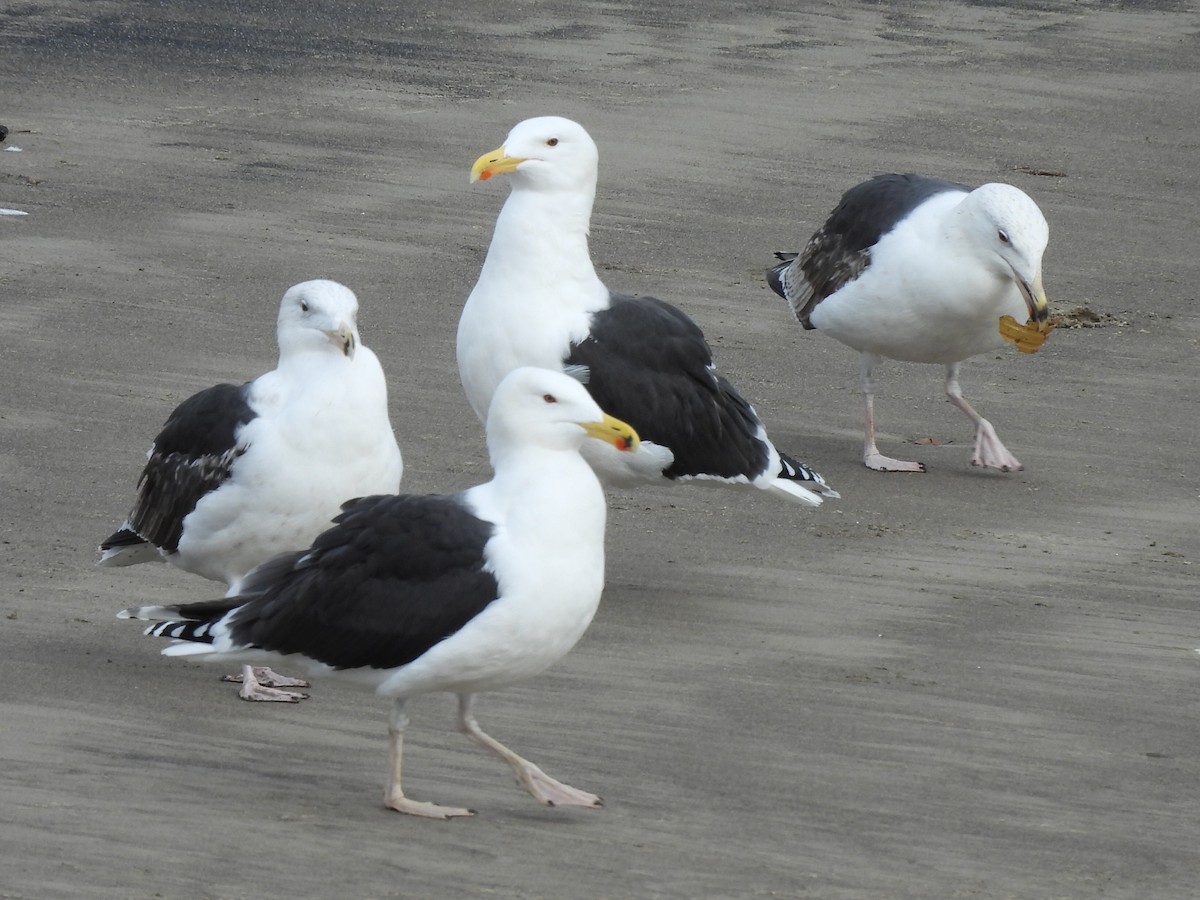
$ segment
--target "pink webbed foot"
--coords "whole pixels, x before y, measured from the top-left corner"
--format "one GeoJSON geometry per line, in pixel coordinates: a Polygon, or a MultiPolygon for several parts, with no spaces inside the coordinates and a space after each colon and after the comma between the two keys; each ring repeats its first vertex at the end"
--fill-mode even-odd
{"type": "Polygon", "coordinates": [[[887,472],[922,473],[927,470],[923,463],[912,461],[903,461],[887,457],[877,452],[864,454],[863,462],[866,467],[876,471],[887,472]]]}
{"type": "Polygon", "coordinates": [[[587,808],[603,808],[603,801],[599,796],[575,788],[558,781],[547,774],[534,764],[526,762],[525,765],[514,768],[517,780],[535,799],[547,806],[571,806],[587,808]]]}
{"type": "Polygon", "coordinates": [[[224,676],[222,680],[243,684],[238,696],[244,700],[256,702],[281,702],[296,703],[308,698],[309,694],[276,689],[281,686],[307,687],[309,682],[280,675],[269,668],[244,666],[241,674],[224,676]]]}
{"type": "Polygon", "coordinates": [[[476,814],[474,810],[463,808],[448,807],[426,802],[412,800],[397,792],[389,792],[385,797],[384,804],[386,808],[405,814],[426,818],[439,819],[443,820],[458,817],[470,817],[476,814]]]}
{"type": "Polygon", "coordinates": [[[1025,467],[1007,449],[999,439],[992,425],[986,420],[981,420],[977,428],[973,453],[971,460],[971,466],[994,468],[1004,472],[1021,471],[1025,467]]]}

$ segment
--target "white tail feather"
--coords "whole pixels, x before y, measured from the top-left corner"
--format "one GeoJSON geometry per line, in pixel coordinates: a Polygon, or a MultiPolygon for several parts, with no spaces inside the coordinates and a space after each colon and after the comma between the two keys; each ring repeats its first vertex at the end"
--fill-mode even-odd
{"type": "Polygon", "coordinates": [[[161,652],[163,656],[196,656],[211,655],[218,653],[211,644],[186,641],[180,641],[164,648],[161,652]]]}
{"type": "Polygon", "coordinates": [[[164,560],[158,549],[150,544],[144,543],[142,544],[120,546],[107,549],[101,549],[101,556],[95,565],[103,567],[120,567],[152,562],[163,562],[164,560]]]}
{"type": "Polygon", "coordinates": [[[179,616],[178,610],[161,606],[144,606],[122,610],[117,613],[117,618],[153,621],[171,620],[179,616]]]}
{"type": "Polygon", "coordinates": [[[781,479],[776,479],[771,482],[769,489],[816,508],[824,502],[822,496],[804,487],[798,482],[781,479]]]}

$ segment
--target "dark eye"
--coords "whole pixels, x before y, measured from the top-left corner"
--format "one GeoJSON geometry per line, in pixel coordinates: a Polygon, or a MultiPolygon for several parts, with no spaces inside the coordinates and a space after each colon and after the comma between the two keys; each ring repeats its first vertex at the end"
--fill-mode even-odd
{"type": "Polygon", "coordinates": [[[300,305],[302,312],[309,312],[309,306],[306,301],[302,301],[300,305]]]}
{"type": "Polygon", "coordinates": [[[1010,239],[1008,235],[1005,230],[998,230],[998,238],[1002,244],[1010,244],[1010,239]]]}
{"type": "Polygon", "coordinates": [[[542,399],[549,404],[557,402],[557,398],[551,394],[547,393],[548,394],[544,394],[542,399]]]}
{"type": "Polygon", "coordinates": [[[554,147],[559,143],[559,138],[551,138],[546,141],[547,146],[554,147]]]}

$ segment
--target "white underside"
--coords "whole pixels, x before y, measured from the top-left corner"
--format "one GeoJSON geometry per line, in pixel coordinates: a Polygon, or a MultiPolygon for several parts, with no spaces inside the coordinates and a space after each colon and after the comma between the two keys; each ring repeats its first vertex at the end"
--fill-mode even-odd
{"type": "Polygon", "coordinates": [[[1001,316],[1010,315],[1022,323],[1028,318],[1028,309],[1012,278],[989,271],[975,256],[940,238],[938,226],[947,208],[959,202],[962,195],[951,193],[927,202],[871,249],[871,264],[855,279],[819,303],[811,314],[811,322],[818,330],[861,352],[912,362],[949,364],[1004,345],[998,329],[1001,316]]]}

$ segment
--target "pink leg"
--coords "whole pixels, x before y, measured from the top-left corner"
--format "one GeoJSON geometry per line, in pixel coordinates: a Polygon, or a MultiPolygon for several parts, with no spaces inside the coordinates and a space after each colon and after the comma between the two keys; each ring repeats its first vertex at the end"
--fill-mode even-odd
{"type": "Polygon", "coordinates": [[[958,377],[959,363],[947,365],[945,392],[950,402],[970,418],[976,428],[975,441],[970,465],[995,468],[1005,472],[1023,470],[1023,466],[1007,449],[999,439],[992,425],[977,412],[963,397],[958,377]]]}
{"type": "Polygon", "coordinates": [[[463,808],[443,807],[432,803],[411,800],[405,796],[401,788],[402,745],[404,731],[408,723],[408,718],[404,711],[405,700],[396,699],[389,718],[389,752],[390,768],[389,779],[384,799],[385,807],[402,813],[426,818],[445,819],[455,817],[474,816],[474,811],[463,808]]]}
{"type": "Polygon", "coordinates": [[[873,369],[877,359],[873,354],[863,353],[860,372],[860,382],[865,401],[866,411],[863,459],[865,466],[876,471],[920,473],[926,471],[923,463],[912,461],[903,461],[887,457],[880,453],[876,445],[874,430],[874,398],[875,384],[873,376],[873,369]]]}
{"type": "Polygon", "coordinates": [[[282,685],[307,687],[308,683],[304,681],[280,676],[269,668],[244,665],[240,675],[224,676],[222,680],[242,684],[239,694],[242,700],[262,702],[286,702],[295,703],[308,698],[309,694],[274,689],[271,685],[282,685]]]}
{"type": "Polygon", "coordinates": [[[535,765],[521,757],[485,733],[480,729],[472,711],[474,694],[459,694],[459,725],[463,733],[508,763],[520,784],[538,801],[549,806],[578,806],[588,808],[599,808],[603,806],[601,798],[593,794],[573,788],[552,778],[535,765]]]}

